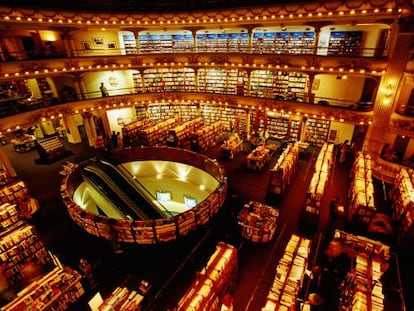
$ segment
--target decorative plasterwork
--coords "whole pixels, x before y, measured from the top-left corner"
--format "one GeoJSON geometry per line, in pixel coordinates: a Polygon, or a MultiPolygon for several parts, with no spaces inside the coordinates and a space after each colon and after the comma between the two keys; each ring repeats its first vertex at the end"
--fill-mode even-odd
{"type": "Polygon", "coordinates": [[[390,125],[389,127],[390,131],[391,131],[397,134],[404,135],[412,137],[414,137],[414,120],[397,118],[398,117],[392,117],[390,121],[390,125]]]}
{"type": "Polygon", "coordinates": [[[282,21],[287,21],[291,18],[302,19],[308,21],[316,21],[323,17],[348,17],[373,14],[380,17],[379,13],[394,14],[410,9],[409,5],[405,8],[399,6],[400,4],[393,0],[366,0],[362,1],[346,0],[344,1],[315,1],[311,3],[286,3],[257,7],[250,7],[204,11],[195,11],[168,13],[141,13],[127,12],[123,13],[115,12],[90,12],[29,9],[4,7],[0,7],[0,18],[15,22],[47,23],[51,26],[56,25],[110,26],[115,25],[143,25],[147,26],[156,25],[201,25],[214,23],[218,24],[266,22],[275,20],[282,21]]]}

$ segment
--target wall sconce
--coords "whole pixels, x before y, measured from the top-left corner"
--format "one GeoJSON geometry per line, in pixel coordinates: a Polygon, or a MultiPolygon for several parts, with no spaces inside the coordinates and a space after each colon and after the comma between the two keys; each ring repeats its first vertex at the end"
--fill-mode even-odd
{"type": "Polygon", "coordinates": [[[385,97],[390,97],[393,93],[393,88],[391,84],[387,84],[389,85],[385,87],[383,91],[385,97]]]}
{"type": "Polygon", "coordinates": [[[386,87],[383,88],[383,93],[384,97],[383,102],[386,106],[387,105],[391,103],[391,96],[393,95],[394,91],[393,87],[390,82],[386,87]]]}

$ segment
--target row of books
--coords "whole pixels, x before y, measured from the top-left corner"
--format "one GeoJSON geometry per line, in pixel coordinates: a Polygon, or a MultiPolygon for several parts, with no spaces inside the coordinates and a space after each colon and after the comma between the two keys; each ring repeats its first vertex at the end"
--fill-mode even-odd
{"type": "Polygon", "coordinates": [[[269,291],[262,311],[271,311],[282,310],[286,311],[291,310],[295,310],[296,302],[297,304],[296,298],[301,287],[304,275],[307,268],[307,265],[311,241],[308,239],[293,234],[289,240],[284,253],[277,266],[273,283],[269,291]]]}
{"type": "Polygon", "coordinates": [[[223,242],[219,242],[216,247],[215,251],[209,259],[205,266],[197,275],[196,279],[180,300],[177,307],[177,311],[210,311],[220,310],[220,303],[224,296],[229,293],[234,284],[237,274],[238,265],[237,250],[234,246],[227,244],[223,242]]]}

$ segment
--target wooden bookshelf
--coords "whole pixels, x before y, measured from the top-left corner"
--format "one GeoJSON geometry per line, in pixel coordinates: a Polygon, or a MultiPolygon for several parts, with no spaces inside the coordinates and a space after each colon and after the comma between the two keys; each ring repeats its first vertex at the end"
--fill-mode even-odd
{"type": "Polygon", "coordinates": [[[308,142],[316,146],[321,146],[327,141],[330,128],[330,121],[321,119],[309,118],[306,121],[306,127],[305,142],[308,142]]]}
{"type": "Polygon", "coordinates": [[[0,203],[4,203],[17,204],[21,198],[27,195],[28,195],[28,190],[24,182],[22,181],[16,181],[12,183],[4,186],[5,187],[0,188],[0,203]]]}
{"type": "Polygon", "coordinates": [[[299,147],[298,142],[294,144],[289,144],[287,148],[281,153],[277,161],[272,169],[271,168],[270,174],[268,190],[268,194],[272,197],[279,198],[283,196],[286,192],[291,181],[295,173],[297,168],[299,151],[299,147]]]}
{"type": "Polygon", "coordinates": [[[284,253],[277,266],[275,273],[275,278],[266,298],[265,305],[261,310],[264,311],[289,310],[295,310],[297,301],[296,300],[307,268],[308,258],[310,250],[311,240],[296,235],[292,235],[285,249],[284,253]]]}
{"type": "Polygon", "coordinates": [[[191,147],[192,151],[204,152],[210,148],[216,145],[222,141],[223,133],[223,126],[221,121],[216,121],[208,125],[205,125],[197,130],[196,132],[192,134],[191,141],[192,146],[191,147]]]}
{"type": "Polygon", "coordinates": [[[372,162],[369,155],[365,155],[361,152],[358,152],[357,156],[353,165],[351,172],[351,184],[348,196],[348,214],[349,218],[366,224],[370,222],[376,211],[374,203],[374,189],[372,175],[372,162]]]}
{"type": "Polygon", "coordinates": [[[70,269],[62,269],[57,267],[45,275],[40,279],[34,282],[17,294],[17,298],[10,303],[0,309],[2,311],[7,311],[30,310],[51,310],[62,311],[66,309],[84,294],[84,290],[81,284],[81,277],[79,273],[70,269]]]}
{"type": "Polygon", "coordinates": [[[211,311],[220,310],[221,301],[226,294],[230,293],[234,290],[238,274],[238,268],[237,249],[230,245],[223,242],[219,242],[216,247],[215,251],[209,259],[205,266],[197,275],[196,279],[180,300],[176,309],[178,311],[198,311],[207,310],[211,311]]]}
{"type": "Polygon", "coordinates": [[[336,230],[334,234],[334,238],[338,239],[344,244],[344,250],[351,258],[354,264],[351,270],[347,275],[341,285],[340,306],[341,310],[360,310],[375,311],[384,309],[384,297],[382,287],[381,277],[388,268],[390,257],[390,247],[386,244],[340,230],[336,230]]]}
{"type": "Polygon", "coordinates": [[[146,127],[150,126],[153,122],[147,118],[143,119],[137,120],[130,123],[126,124],[122,127],[122,134],[124,145],[124,147],[137,146],[139,146],[139,135],[138,137],[139,131],[140,131],[146,127]]]}

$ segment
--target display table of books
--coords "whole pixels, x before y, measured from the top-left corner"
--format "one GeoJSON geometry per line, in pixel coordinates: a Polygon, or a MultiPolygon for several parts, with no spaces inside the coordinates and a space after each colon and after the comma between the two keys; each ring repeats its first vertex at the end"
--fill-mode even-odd
{"type": "Polygon", "coordinates": [[[243,149],[243,141],[239,136],[237,133],[233,133],[227,140],[226,139],[222,145],[221,144],[223,158],[226,159],[233,159],[236,154],[241,152],[243,149]]]}
{"type": "Polygon", "coordinates": [[[274,236],[277,227],[276,223],[279,216],[279,211],[275,209],[270,206],[257,202],[252,201],[244,205],[238,216],[238,224],[241,229],[241,233],[242,237],[251,241],[255,243],[266,243],[270,241],[274,236]]]}
{"type": "Polygon", "coordinates": [[[262,170],[265,165],[270,158],[270,150],[263,145],[260,145],[249,154],[246,159],[246,164],[248,169],[258,171],[262,170]]]}

